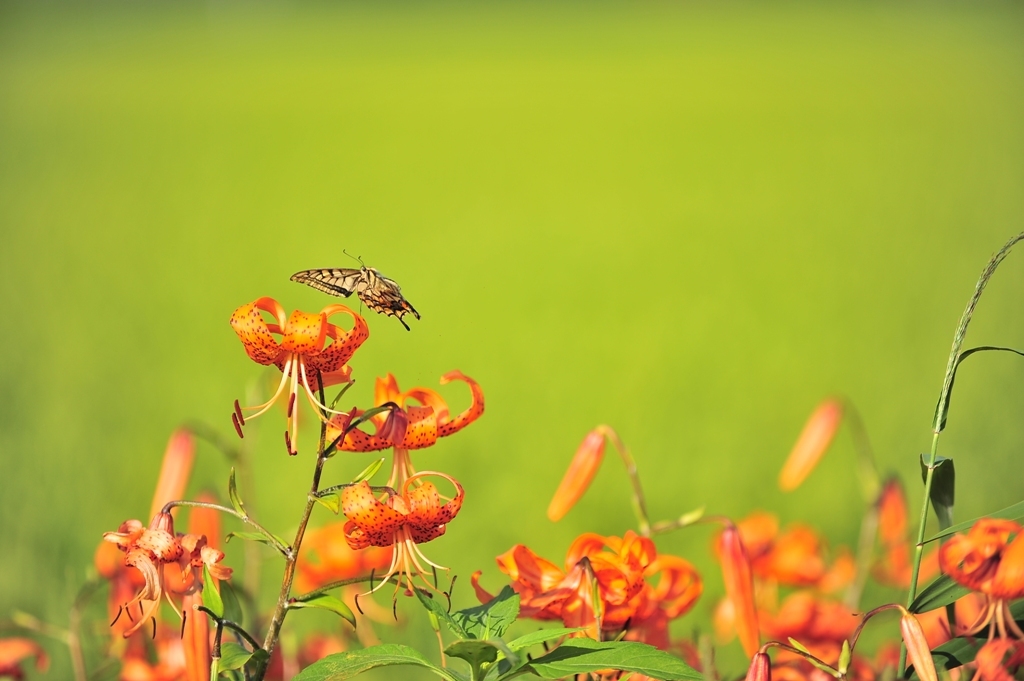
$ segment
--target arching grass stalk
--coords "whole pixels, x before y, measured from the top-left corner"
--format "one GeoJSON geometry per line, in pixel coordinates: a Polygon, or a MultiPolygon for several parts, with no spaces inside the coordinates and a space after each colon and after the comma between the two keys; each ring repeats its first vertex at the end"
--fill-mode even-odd
{"type": "MultiPolygon", "coordinates": [[[[926,521],[931,494],[939,437],[945,426],[949,403],[949,398],[967,330],[976,307],[989,281],[997,268],[1009,253],[1015,244],[1024,239],[1024,231],[1013,237],[997,252],[993,255],[978,279],[975,290],[964,311],[955,332],[939,398],[934,415],[932,441],[927,461],[925,461],[926,471],[922,504],[907,601],[907,608],[911,605],[917,594],[917,585],[923,554],[926,521]]],[[[906,648],[901,651],[900,669],[905,668],[906,648]]]]}

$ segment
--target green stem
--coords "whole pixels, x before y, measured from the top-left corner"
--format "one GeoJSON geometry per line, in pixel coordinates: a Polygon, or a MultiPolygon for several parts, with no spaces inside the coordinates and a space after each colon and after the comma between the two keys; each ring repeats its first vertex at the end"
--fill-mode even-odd
{"type": "MultiPolygon", "coordinates": [[[[907,602],[908,609],[917,594],[917,585],[923,553],[923,546],[927,516],[937,451],[938,439],[945,425],[950,394],[967,329],[986,286],[1000,264],[1010,252],[1014,245],[1024,239],[1023,231],[1006,242],[1001,249],[994,254],[983,270],[976,284],[975,289],[963,313],[957,326],[947,364],[942,386],[933,421],[933,435],[927,467],[922,505],[907,602]]],[[[906,656],[906,646],[902,645],[899,668],[901,676],[905,668],[906,656]]]]}
{"type": "Polygon", "coordinates": [[[185,500],[176,500],[168,503],[163,507],[162,512],[169,513],[171,509],[177,506],[204,508],[218,511],[235,517],[257,530],[260,534],[264,535],[273,546],[288,559],[290,548],[284,545],[270,532],[261,525],[252,519],[246,514],[240,513],[232,508],[209,502],[205,502],[185,500]]]}
{"type": "Polygon", "coordinates": [[[601,433],[612,442],[624,464],[632,486],[632,504],[638,523],[640,535],[646,537],[651,536],[651,526],[646,506],[645,498],[639,477],[636,463],[629,450],[613,429],[606,426],[599,426],[601,433]]]}
{"type": "MultiPolygon", "coordinates": [[[[304,509],[292,544],[289,548],[280,591],[270,622],[263,646],[269,658],[277,644],[284,619],[287,613],[300,548],[317,496],[324,465],[327,460],[326,451],[326,416],[322,414],[320,436],[315,469],[304,509]]],[[[318,370],[317,374],[321,405],[325,402],[322,376],[318,370]]],[[[264,664],[258,671],[255,678],[262,681],[267,668],[264,664]]]]}

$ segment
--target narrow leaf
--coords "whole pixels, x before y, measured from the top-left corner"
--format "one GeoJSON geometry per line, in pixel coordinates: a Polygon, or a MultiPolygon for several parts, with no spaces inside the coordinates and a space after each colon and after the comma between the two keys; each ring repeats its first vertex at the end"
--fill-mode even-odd
{"type": "Polygon", "coordinates": [[[240,625],[243,621],[243,612],[238,598],[234,588],[230,581],[225,581],[220,583],[220,595],[223,602],[223,618],[240,625]]]}
{"type": "Polygon", "coordinates": [[[485,639],[501,637],[512,623],[516,620],[520,607],[520,597],[511,587],[506,585],[498,595],[488,603],[452,613],[451,617],[468,634],[467,638],[485,639]]]}
{"type": "Polygon", "coordinates": [[[234,642],[226,642],[221,645],[221,655],[218,667],[220,671],[228,671],[242,668],[252,657],[252,653],[239,644],[234,642]]]}
{"type": "Polygon", "coordinates": [[[341,506],[341,499],[339,494],[335,493],[331,493],[323,496],[319,495],[314,497],[315,501],[330,510],[336,515],[340,512],[341,506]]]}
{"type": "Polygon", "coordinates": [[[661,681],[678,680],[689,680],[700,681],[704,676],[678,658],[651,646],[636,642],[617,641],[599,642],[590,639],[580,638],[567,641],[549,653],[530,662],[523,669],[546,679],[557,679],[568,676],[610,669],[639,673],[661,681]]]}
{"type": "MultiPolygon", "coordinates": [[[[277,548],[269,538],[263,534],[258,532],[230,532],[225,536],[225,541],[229,542],[231,538],[236,537],[246,540],[259,542],[275,548],[277,548]]],[[[283,547],[288,545],[279,537],[275,535],[275,538],[283,547]]]]}
{"type": "Polygon", "coordinates": [[[233,466],[230,470],[228,493],[231,504],[235,511],[244,516],[248,517],[240,496],[237,490],[235,470],[233,466]]]}
{"type": "Polygon", "coordinates": [[[388,666],[407,665],[422,667],[449,681],[460,681],[459,677],[448,670],[435,666],[414,649],[405,645],[393,644],[383,644],[359,650],[348,651],[327,656],[307,667],[294,677],[293,681],[340,681],[351,678],[371,669],[388,666]]]}
{"type": "Polygon", "coordinates": [[[441,621],[443,621],[452,633],[460,639],[471,639],[476,637],[469,634],[460,623],[453,619],[452,615],[448,613],[446,605],[442,605],[438,600],[423,592],[417,589],[415,593],[419,601],[427,611],[441,621]]]}
{"type": "Polygon", "coordinates": [[[289,609],[311,608],[324,609],[335,613],[350,623],[353,627],[356,627],[356,621],[354,615],[351,610],[346,604],[336,597],[325,593],[318,593],[304,600],[294,600],[288,604],[289,609]]]}
{"type": "Polygon", "coordinates": [[[508,643],[508,647],[514,651],[519,651],[530,647],[536,645],[561,638],[583,630],[585,628],[554,628],[550,629],[542,629],[519,637],[508,643]]]}
{"type": "Polygon", "coordinates": [[[352,484],[357,484],[361,482],[370,480],[381,468],[385,460],[386,459],[382,457],[369,465],[352,480],[352,484]]]}
{"type": "Polygon", "coordinates": [[[218,618],[224,618],[224,605],[220,594],[217,587],[217,583],[210,573],[208,568],[204,563],[203,570],[203,589],[202,593],[203,603],[208,609],[215,613],[218,618]]]}
{"type": "Polygon", "coordinates": [[[953,603],[970,593],[970,589],[957,583],[948,576],[943,574],[938,577],[920,592],[908,608],[910,612],[917,614],[937,609],[953,603]]]}
{"type": "Polygon", "coordinates": [[[942,530],[923,542],[928,543],[961,532],[967,531],[979,520],[984,518],[1008,519],[1018,521],[1024,521],[1024,500],[999,511],[984,516],[960,523],[942,530]]]}
{"type": "Polygon", "coordinates": [[[949,379],[949,386],[945,393],[945,399],[943,400],[941,395],[936,407],[933,419],[933,427],[937,432],[941,432],[945,428],[948,416],[949,405],[951,398],[957,372],[961,363],[967,358],[975,353],[987,351],[998,351],[1014,353],[1020,356],[1024,356],[1024,352],[1009,347],[993,346],[980,346],[963,351],[958,355],[954,365],[952,374],[949,379]]]}
{"type": "MultiPolygon", "coordinates": [[[[940,528],[947,528],[952,526],[953,510],[955,495],[955,470],[953,460],[942,456],[936,456],[933,468],[932,486],[930,492],[930,501],[938,519],[940,528]]],[[[925,481],[929,467],[926,462],[927,454],[921,454],[920,463],[923,483],[925,481]]]]}

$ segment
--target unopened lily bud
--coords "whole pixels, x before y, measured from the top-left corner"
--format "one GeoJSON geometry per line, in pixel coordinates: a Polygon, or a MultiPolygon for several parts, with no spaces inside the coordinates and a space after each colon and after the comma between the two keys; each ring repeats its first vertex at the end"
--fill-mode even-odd
{"type": "Polygon", "coordinates": [[[752,656],[760,644],[757,613],[754,598],[752,572],[750,562],[740,536],[738,528],[730,522],[723,531],[720,541],[723,578],[726,594],[733,606],[737,634],[745,653],[752,656]]]}
{"type": "Polygon", "coordinates": [[[195,455],[195,438],[189,430],[179,429],[173,433],[167,444],[160,473],[152,502],[150,516],[154,515],[162,509],[166,503],[183,498],[190,475],[195,455]]]}
{"type": "Polygon", "coordinates": [[[745,681],[771,681],[771,660],[767,653],[757,652],[753,657],[745,679],[745,681]]]}
{"type": "Polygon", "coordinates": [[[837,399],[828,399],[819,405],[807,422],[780,473],[778,484],[783,491],[791,491],[797,488],[815,467],[830,445],[841,423],[843,414],[843,404],[837,399]]]}
{"type": "Polygon", "coordinates": [[[914,615],[904,609],[900,625],[902,637],[907,650],[907,656],[921,681],[937,681],[937,674],[927,640],[920,623],[914,615]]]}
{"type": "Polygon", "coordinates": [[[154,532],[166,532],[173,538],[175,534],[173,517],[168,513],[164,512],[160,512],[155,514],[148,529],[154,532]]]}
{"type": "Polygon", "coordinates": [[[556,492],[549,505],[547,515],[551,521],[558,521],[577,503],[589,486],[602,462],[605,445],[605,438],[601,430],[597,429],[588,433],[579,447],[556,492]]]}

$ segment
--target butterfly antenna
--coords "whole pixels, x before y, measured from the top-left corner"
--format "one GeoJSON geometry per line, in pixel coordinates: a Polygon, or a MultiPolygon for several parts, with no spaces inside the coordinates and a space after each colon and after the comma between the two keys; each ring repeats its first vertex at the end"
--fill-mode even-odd
{"type": "Polygon", "coordinates": [[[349,257],[357,261],[362,267],[366,267],[362,260],[361,256],[352,256],[351,254],[347,253],[347,250],[343,249],[343,253],[349,257]]]}

